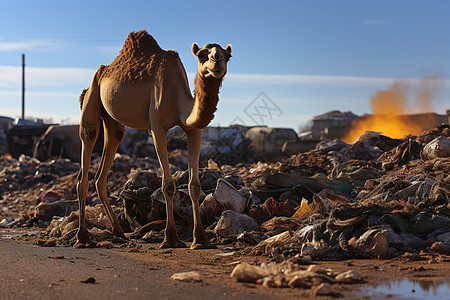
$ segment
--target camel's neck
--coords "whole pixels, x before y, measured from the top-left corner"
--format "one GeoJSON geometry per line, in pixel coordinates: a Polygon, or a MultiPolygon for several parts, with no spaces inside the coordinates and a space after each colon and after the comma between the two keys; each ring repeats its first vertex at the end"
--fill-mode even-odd
{"type": "Polygon", "coordinates": [[[195,87],[194,94],[195,98],[192,109],[189,114],[186,120],[185,125],[191,127],[202,129],[206,127],[213,119],[217,104],[219,100],[219,90],[223,79],[218,79],[213,77],[207,78],[202,77],[197,74],[194,81],[195,87]]]}

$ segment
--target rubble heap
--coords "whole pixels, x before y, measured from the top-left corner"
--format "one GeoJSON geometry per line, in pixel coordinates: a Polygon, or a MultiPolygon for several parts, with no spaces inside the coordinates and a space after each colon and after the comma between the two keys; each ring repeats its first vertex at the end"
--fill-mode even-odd
{"type": "MultiPolygon", "coordinates": [[[[286,261],[304,264],[317,260],[330,259],[394,257],[409,252],[432,251],[445,254],[450,252],[450,126],[442,125],[419,136],[406,136],[401,139],[393,139],[374,132],[367,132],[351,145],[336,139],[321,142],[311,151],[295,155],[286,160],[274,163],[261,162],[245,165],[219,165],[211,160],[199,172],[203,192],[200,209],[203,223],[211,243],[228,245],[254,255],[268,255],[273,262],[280,263],[286,261]]],[[[71,245],[77,226],[77,209],[75,187],[78,164],[61,160],[42,162],[22,156],[19,160],[1,158],[3,169],[0,173],[0,203],[3,207],[0,226],[48,226],[44,239],[53,239],[55,244],[71,245]]],[[[165,202],[161,189],[160,169],[156,159],[131,158],[125,155],[117,155],[108,178],[109,196],[123,226],[133,243],[162,242],[165,222],[165,202]]],[[[192,207],[188,192],[188,174],[183,167],[172,166],[172,172],[176,185],[174,208],[178,230],[182,239],[188,241],[192,239],[192,207]]],[[[128,241],[113,238],[108,231],[110,224],[96,194],[92,193],[88,198],[88,225],[97,241],[124,242],[128,241]]],[[[291,275],[285,285],[308,284],[306,276],[295,281],[291,275]]],[[[328,276],[325,284],[338,278],[328,276]]],[[[93,172],[90,191],[94,191],[93,172]]],[[[267,285],[277,281],[272,278],[267,285]]],[[[94,168],[100,161],[94,160],[94,168]]]]}

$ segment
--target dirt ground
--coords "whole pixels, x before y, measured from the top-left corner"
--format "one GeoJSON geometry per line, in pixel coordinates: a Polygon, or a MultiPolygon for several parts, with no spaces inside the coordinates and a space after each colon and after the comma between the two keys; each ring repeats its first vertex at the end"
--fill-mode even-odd
{"type": "MultiPolygon", "coordinates": [[[[215,249],[202,250],[178,249],[159,249],[158,244],[150,243],[143,244],[135,249],[123,248],[115,244],[112,249],[95,248],[85,249],[75,249],[68,247],[41,247],[34,244],[35,237],[7,238],[16,231],[1,229],[0,234],[0,252],[1,288],[0,299],[80,299],[84,298],[135,299],[149,298],[160,299],[281,299],[316,298],[311,290],[292,288],[266,288],[261,285],[236,282],[230,278],[230,273],[238,262],[246,262],[256,265],[269,260],[268,256],[252,256],[229,250],[222,245],[215,249]],[[169,279],[173,273],[195,271],[201,273],[201,282],[182,282],[169,279]],[[95,281],[95,283],[83,283],[82,281],[95,281]]],[[[313,263],[338,273],[353,269],[362,274],[363,282],[352,284],[332,284],[333,295],[318,298],[329,299],[334,298],[357,299],[389,298],[396,299],[401,297],[392,294],[387,290],[376,295],[362,291],[384,280],[392,282],[405,278],[417,280],[423,278],[433,282],[445,281],[449,284],[450,257],[425,253],[421,255],[407,255],[391,260],[364,259],[339,261],[319,261],[313,263]]],[[[414,298],[417,288],[404,295],[406,299],[414,298]]],[[[432,295],[426,299],[433,299],[432,295]]]]}

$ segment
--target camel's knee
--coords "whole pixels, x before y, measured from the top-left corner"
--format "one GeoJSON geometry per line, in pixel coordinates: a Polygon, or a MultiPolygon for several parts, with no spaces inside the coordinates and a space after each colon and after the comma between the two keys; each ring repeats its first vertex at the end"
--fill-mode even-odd
{"type": "Polygon", "coordinates": [[[174,181],[171,176],[169,179],[165,179],[163,180],[162,189],[164,195],[170,199],[174,199],[173,198],[176,189],[174,181]]]}
{"type": "Polygon", "coordinates": [[[80,193],[87,193],[89,183],[87,179],[83,178],[81,175],[77,183],[77,192],[80,193]]]}
{"type": "Polygon", "coordinates": [[[78,173],[77,178],[77,185],[87,185],[88,183],[88,171],[81,167],[78,173]]]}
{"type": "Polygon", "coordinates": [[[85,170],[85,168],[81,167],[78,174],[77,179],[77,186],[76,184],[77,192],[80,193],[81,191],[82,195],[85,193],[87,194],[88,188],[89,190],[89,185],[88,170],[85,170]]]}
{"type": "Polygon", "coordinates": [[[100,194],[100,191],[105,190],[106,190],[106,182],[103,182],[105,181],[100,179],[102,178],[96,178],[95,181],[95,187],[97,191],[98,194],[100,194]]]}
{"type": "Polygon", "coordinates": [[[201,186],[200,181],[197,176],[197,178],[192,178],[189,183],[189,189],[190,195],[193,200],[198,200],[200,196],[201,192],[201,186]]]}

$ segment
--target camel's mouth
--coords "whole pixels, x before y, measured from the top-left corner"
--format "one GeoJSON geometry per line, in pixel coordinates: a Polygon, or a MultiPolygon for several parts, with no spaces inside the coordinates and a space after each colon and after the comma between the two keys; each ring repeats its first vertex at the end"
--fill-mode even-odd
{"type": "Polygon", "coordinates": [[[208,69],[207,68],[208,73],[205,74],[205,78],[214,77],[220,79],[224,77],[225,75],[226,74],[222,71],[216,71],[208,69]]]}

